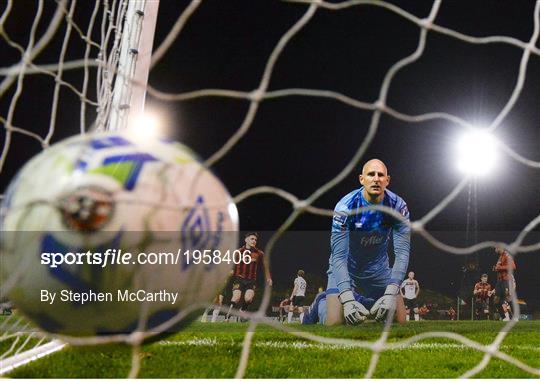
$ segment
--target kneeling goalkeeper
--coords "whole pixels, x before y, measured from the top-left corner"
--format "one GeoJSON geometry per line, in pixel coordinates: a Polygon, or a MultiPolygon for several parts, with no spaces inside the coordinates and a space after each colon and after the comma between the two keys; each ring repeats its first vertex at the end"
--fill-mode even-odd
{"type": "Polygon", "coordinates": [[[363,322],[370,314],[379,322],[396,313],[398,322],[404,322],[406,314],[403,300],[399,292],[400,285],[405,276],[409,261],[410,241],[409,213],[405,201],[394,193],[386,189],[390,181],[385,164],[376,158],[365,163],[359,178],[362,187],[349,193],[338,202],[334,211],[331,239],[331,253],[329,261],[327,295],[327,310],[326,325],[333,325],[345,323],[354,325],[363,322]],[[401,218],[373,209],[362,211],[356,211],[372,205],[388,207],[400,214],[401,218]],[[363,297],[377,300],[370,309],[355,299],[353,289],[359,292],[363,297]],[[395,257],[394,267],[390,268],[387,248],[392,234],[395,257]]]}

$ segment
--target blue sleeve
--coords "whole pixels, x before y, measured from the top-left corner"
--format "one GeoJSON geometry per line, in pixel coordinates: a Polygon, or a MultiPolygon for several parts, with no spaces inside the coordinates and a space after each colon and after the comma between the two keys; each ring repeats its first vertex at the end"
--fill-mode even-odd
{"type": "Polygon", "coordinates": [[[301,324],[315,324],[320,321],[319,320],[319,313],[318,315],[319,308],[319,304],[323,298],[326,298],[326,294],[324,291],[318,294],[317,294],[313,302],[309,308],[308,312],[304,314],[301,324]]]}
{"type": "Polygon", "coordinates": [[[410,238],[409,213],[406,203],[402,200],[400,200],[396,206],[396,210],[403,216],[406,221],[397,220],[393,227],[393,240],[395,257],[395,261],[392,270],[390,283],[398,286],[399,287],[405,276],[408,266],[410,250],[410,238]]]}
{"type": "Polygon", "coordinates": [[[337,205],[334,211],[332,226],[331,241],[331,251],[330,264],[335,281],[340,293],[345,290],[351,289],[351,283],[348,268],[349,242],[350,228],[349,224],[350,222],[349,209],[340,202],[337,205]]]}

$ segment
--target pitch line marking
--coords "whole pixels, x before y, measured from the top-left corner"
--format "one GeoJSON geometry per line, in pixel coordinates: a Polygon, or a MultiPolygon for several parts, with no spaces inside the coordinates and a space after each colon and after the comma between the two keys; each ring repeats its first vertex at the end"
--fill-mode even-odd
{"type": "MultiPolygon", "coordinates": [[[[307,348],[329,350],[357,348],[349,345],[317,344],[299,341],[295,342],[277,341],[260,341],[253,344],[255,347],[264,348],[287,349],[303,349],[307,348]]],[[[231,346],[240,345],[241,343],[236,344],[228,342],[222,342],[215,338],[199,338],[180,341],[173,341],[163,340],[158,343],[161,346],[231,346]]],[[[475,350],[463,344],[447,343],[415,343],[411,345],[398,348],[393,350],[407,350],[411,349],[415,350],[436,349],[475,350]]],[[[518,349],[519,350],[540,351],[540,347],[529,345],[521,345],[503,345],[499,348],[503,350],[507,349],[512,350],[518,349]]]]}

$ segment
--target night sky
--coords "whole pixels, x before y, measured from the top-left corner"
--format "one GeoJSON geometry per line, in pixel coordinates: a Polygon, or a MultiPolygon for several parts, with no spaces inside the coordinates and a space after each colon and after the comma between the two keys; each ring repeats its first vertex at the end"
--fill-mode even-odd
{"type": "MultiPolygon", "coordinates": [[[[281,188],[303,199],[337,175],[347,164],[366,135],[373,111],[361,110],[330,99],[295,96],[262,101],[250,130],[213,169],[234,196],[249,188],[265,185],[281,188]]],[[[376,101],[384,76],[395,62],[412,53],[417,47],[420,30],[415,24],[385,9],[364,4],[337,11],[318,9],[311,21],[293,38],[277,61],[270,80],[269,90],[296,88],[331,90],[365,102],[376,101]]],[[[211,88],[251,91],[258,87],[267,60],[282,35],[305,13],[308,5],[276,1],[204,0],[174,44],[150,74],[149,84],[160,91],[175,93],[211,88]]],[[[387,102],[394,110],[411,115],[438,111],[453,114],[480,126],[488,126],[508,101],[516,83],[522,50],[504,43],[474,45],[431,31],[422,58],[398,72],[391,84],[387,102]]],[[[463,178],[455,168],[454,145],[464,128],[441,118],[419,123],[406,123],[383,113],[376,137],[356,168],[347,178],[316,201],[316,207],[332,209],[340,198],[358,186],[357,175],[364,161],[376,157],[386,162],[392,179],[389,188],[406,199],[413,221],[422,217],[440,202],[463,178]]],[[[426,227],[447,242],[461,247],[486,239],[509,242],[540,212],[540,171],[521,165],[502,153],[494,174],[477,182],[476,193],[469,196],[467,188],[426,227]]],[[[169,134],[194,149],[203,158],[208,158],[222,146],[242,122],[250,104],[245,100],[221,98],[200,98],[184,102],[167,102],[148,96],[147,108],[164,114],[169,134]]],[[[534,1],[516,3],[486,1],[464,2],[443,1],[434,23],[471,36],[505,35],[527,42],[532,34],[534,1]]],[[[328,235],[331,218],[302,214],[291,227],[292,234],[278,244],[272,258],[272,271],[277,282],[290,282],[300,266],[314,277],[323,279],[328,259],[328,235]]],[[[540,56],[531,55],[522,92],[515,106],[494,134],[506,145],[528,159],[540,161],[540,91],[540,56]]],[[[409,268],[415,270],[421,286],[455,296],[459,285],[464,258],[438,251],[414,235],[409,268]]],[[[239,203],[241,229],[263,231],[263,244],[293,211],[289,203],[274,195],[258,195],[239,203]]],[[[540,258],[538,251],[517,256],[518,294],[528,299],[538,299],[540,258]]],[[[50,105],[50,98],[25,94],[16,123],[44,135],[49,126],[38,126],[50,105]]],[[[2,189],[21,164],[40,149],[38,144],[27,137],[15,136],[2,174],[2,189]]],[[[154,48],[162,41],[186,5],[186,1],[161,0],[154,48]]],[[[78,115],[61,115],[54,141],[77,132],[78,115]]],[[[405,10],[421,18],[429,16],[432,1],[393,2],[405,10]]],[[[480,252],[480,271],[488,272],[497,259],[490,249],[480,252]]],[[[27,32],[8,22],[6,29],[24,36],[27,32]]],[[[538,226],[526,242],[539,242],[538,226]]],[[[6,116],[7,103],[0,99],[0,115],[6,116]]],[[[39,86],[29,79],[25,86],[39,86]]],[[[43,62],[55,61],[45,54],[43,62]]],[[[65,95],[75,105],[75,96],[65,95]]]]}

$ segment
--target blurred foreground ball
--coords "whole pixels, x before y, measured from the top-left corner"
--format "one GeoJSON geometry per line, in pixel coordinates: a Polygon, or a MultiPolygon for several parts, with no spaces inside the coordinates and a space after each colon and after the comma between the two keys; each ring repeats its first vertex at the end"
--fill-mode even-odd
{"type": "Polygon", "coordinates": [[[80,336],[159,330],[161,325],[196,302],[210,302],[223,286],[233,264],[230,259],[238,241],[238,217],[236,208],[223,184],[197,161],[193,153],[181,144],[150,137],[139,138],[126,132],[93,134],[70,138],[43,151],[26,164],[12,181],[2,203],[1,221],[2,225],[0,268],[2,296],[8,298],[38,326],[49,332],[80,336]],[[193,255],[205,259],[195,264],[193,255]]]}

